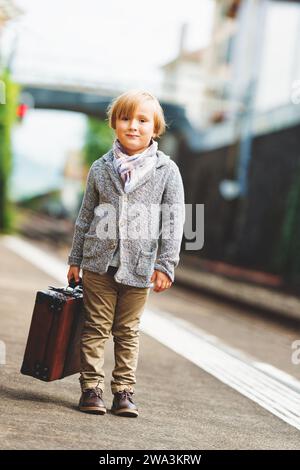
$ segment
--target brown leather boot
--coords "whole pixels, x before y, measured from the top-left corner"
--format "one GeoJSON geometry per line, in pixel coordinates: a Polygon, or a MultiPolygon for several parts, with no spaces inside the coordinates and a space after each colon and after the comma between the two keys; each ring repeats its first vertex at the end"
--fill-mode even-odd
{"type": "Polygon", "coordinates": [[[97,414],[106,414],[106,408],[102,398],[102,393],[103,393],[101,389],[97,387],[91,388],[83,391],[79,402],[79,410],[85,412],[97,414]]]}
{"type": "Polygon", "coordinates": [[[111,409],[112,413],[119,416],[130,417],[138,417],[138,409],[133,400],[134,393],[127,390],[123,390],[123,391],[115,393],[111,409]]]}

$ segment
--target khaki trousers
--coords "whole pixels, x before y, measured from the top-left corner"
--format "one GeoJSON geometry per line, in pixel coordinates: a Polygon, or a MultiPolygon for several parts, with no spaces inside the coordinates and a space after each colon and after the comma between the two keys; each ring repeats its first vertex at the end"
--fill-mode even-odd
{"type": "Polygon", "coordinates": [[[112,373],[111,388],[112,394],[125,389],[133,391],[136,380],[135,374],[137,366],[139,347],[139,322],[151,288],[141,288],[124,285],[116,282],[113,276],[118,268],[109,268],[108,273],[100,274],[83,269],[82,281],[83,285],[83,299],[85,314],[85,321],[81,339],[81,373],[79,378],[82,390],[98,386],[104,392],[104,345],[112,332],[114,347],[115,367],[112,373]]]}

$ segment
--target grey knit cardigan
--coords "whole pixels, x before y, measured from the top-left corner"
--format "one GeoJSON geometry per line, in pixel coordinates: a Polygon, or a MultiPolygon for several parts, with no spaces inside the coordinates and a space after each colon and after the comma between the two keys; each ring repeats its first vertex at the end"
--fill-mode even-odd
{"type": "Polygon", "coordinates": [[[118,269],[114,277],[117,282],[130,286],[141,287],[152,287],[151,277],[155,269],[164,272],[174,282],[174,269],[178,266],[185,218],[184,191],[181,175],[178,167],[174,161],[161,151],[157,151],[157,161],[152,170],[141,178],[131,192],[125,193],[123,189],[123,182],[113,166],[113,152],[111,150],[93,163],[88,174],[86,189],[82,203],[75,225],[72,247],[68,260],[68,265],[77,265],[84,269],[98,273],[106,273],[115,251],[119,245],[120,261],[118,269]]]}

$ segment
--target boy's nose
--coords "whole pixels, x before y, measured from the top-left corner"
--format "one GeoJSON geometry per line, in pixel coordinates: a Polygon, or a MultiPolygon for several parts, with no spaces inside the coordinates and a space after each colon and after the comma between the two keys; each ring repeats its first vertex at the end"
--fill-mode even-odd
{"type": "Polygon", "coordinates": [[[137,128],[137,124],[136,120],[131,120],[129,124],[130,129],[135,129],[137,128]]]}

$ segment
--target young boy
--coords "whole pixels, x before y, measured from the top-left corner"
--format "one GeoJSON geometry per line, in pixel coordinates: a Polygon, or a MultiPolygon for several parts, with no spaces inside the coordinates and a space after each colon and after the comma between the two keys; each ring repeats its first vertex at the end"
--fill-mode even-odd
{"type": "Polygon", "coordinates": [[[171,287],[174,280],[174,270],[178,263],[185,216],[184,205],[184,190],[178,166],[169,157],[159,150],[155,138],[159,138],[165,131],[165,123],[163,111],[156,97],[145,91],[133,90],[121,95],[112,102],[108,109],[109,126],[114,129],[116,137],[111,150],[93,163],[88,174],[86,190],[75,226],[72,248],[68,260],[69,265],[68,280],[79,280],[80,267],[82,268],[83,296],[85,320],[81,341],[81,367],[80,381],[82,392],[79,404],[79,411],[103,414],[107,411],[102,397],[104,389],[104,345],[112,332],[114,342],[115,367],[112,373],[111,390],[114,396],[111,410],[115,415],[133,417],[138,416],[138,409],[133,399],[139,348],[139,323],[151,286],[155,292],[161,292],[171,287]]]}

